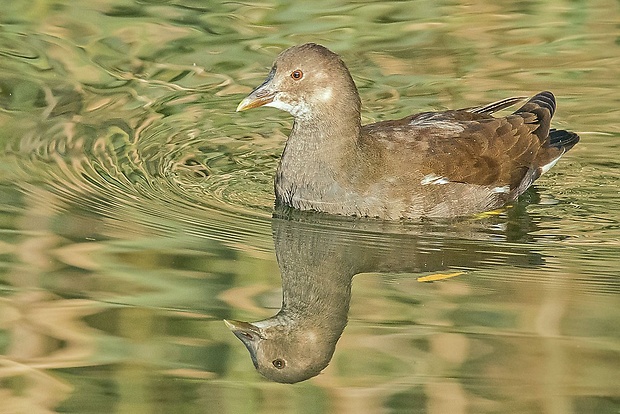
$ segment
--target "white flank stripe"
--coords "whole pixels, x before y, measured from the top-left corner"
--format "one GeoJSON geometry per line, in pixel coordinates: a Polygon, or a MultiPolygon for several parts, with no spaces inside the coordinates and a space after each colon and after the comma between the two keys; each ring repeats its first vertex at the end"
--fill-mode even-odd
{"type": "Polygon", "coordinates": [[[428,174],[420,181],[421,185],[439,185],[446,184],[450,182],[447,178],[433,174],[428,174]]]}

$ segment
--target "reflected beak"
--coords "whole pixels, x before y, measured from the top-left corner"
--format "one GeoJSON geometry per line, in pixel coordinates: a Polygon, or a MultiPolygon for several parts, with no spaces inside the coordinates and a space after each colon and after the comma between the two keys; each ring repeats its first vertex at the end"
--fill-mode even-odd
{"type": "Polygon", "coordinates": [[[250,323],[242,321],[232,320],[224,320],[227,327],[245,344],[249,342],[254,342],[259,339],[262,339],[261,329],[250,323]]]}
{"type": "Polygon", "coordinates": [[[261,85],[256,88],[245,98],[241,101],[236,110],[237,112],[262,106],[273,102],[277,91],[273,90],[273,86],[271,82],[275,74],[275,69],[272,69],[267,78],[261,85]]]}
{"type": "Polygon", "coordinates": [[[254,366],[258,369],[257,348],[259,340],[263,339],[260,328],[250,323],[236,320],[224,320],[225,323],[235,336],[240,339],[250,353],[250,356],[254,366]]]}

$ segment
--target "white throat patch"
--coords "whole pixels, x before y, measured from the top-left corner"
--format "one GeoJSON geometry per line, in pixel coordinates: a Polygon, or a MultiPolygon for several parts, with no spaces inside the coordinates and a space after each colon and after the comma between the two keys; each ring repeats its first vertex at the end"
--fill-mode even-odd
{"type": "Polygon", "coordinates": [[[277,94],[273,101],[263,106],[273,107],[285,111],[289,113],[295,117],[302,117],[309,112],[309,106],[304,102],[299,102],[295,105],[291,105],[290,103],[284,102],[278,99],[278,95],[277,94]]]}

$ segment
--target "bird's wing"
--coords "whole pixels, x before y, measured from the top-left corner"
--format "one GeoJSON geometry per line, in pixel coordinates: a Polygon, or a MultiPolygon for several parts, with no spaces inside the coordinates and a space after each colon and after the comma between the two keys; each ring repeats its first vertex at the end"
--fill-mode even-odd
{"type": "Polygon", "coordinates": [[[538,167],[537,159],[543,143],[534,132],[539,126],[535,115],[512,115],[502,118],[481,117],[477,119],[471,119],[476,113],[466,113],[455,111],[444,115],[462,129],[459,133],[449,136],[436,132],[437,126],[424,127],[420,125],[414,133],[427,143],[427,150],[420,166],[421,172],[426,176],[444,177],[446,181],[498,187],[507,187],[511,190],[518,188],[529,171],[538,167]]]}
{"type": "Polygon", "coordinates": [[[454,182],[497,187],[508,187],[511,191],[520,187],[527,174],[539,166],[538,158],[547,150],[536,132],[541,127],[540,118],[537,114],[529,112],[516,113],[502,118],[495,118],[487,114],[503,104],[478,111],[461,110],[418,114],[396,121],[387,121],[364,126],[363,135],[367,141],[373,141],[383,149],[392,153],[397,152],[403,168],[412,168],[420,175],[439,184],[454,182]],[[405,157],[410,157],[408,166],[405,157]]]}

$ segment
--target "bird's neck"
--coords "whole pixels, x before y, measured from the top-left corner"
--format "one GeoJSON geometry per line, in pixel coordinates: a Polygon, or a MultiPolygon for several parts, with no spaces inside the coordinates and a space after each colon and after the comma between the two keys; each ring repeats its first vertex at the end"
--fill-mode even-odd
{"type": "Polygon", "coordinates": [[[351,153],[357,148],[361,129],[360,111],[353,107],[346,110],[335,108],[330,106],[315,112],[309,116],[296,118],[282,157],[290,157],[297,153],[321,156],[307,161],[325,164],[336,162],[344,155],[351,153]]]}
{"type": "Polygon", "coordinates": [[[335,345],[347,324],[349,307],[351,296],[351,285],[352,275],[340,273],[328,274],[335,277],[325,277],[324,272],[314,273],[315,269],[308,269],[310,274],[300,274],[292,278],[283,273],[283,296],[281,308],[277,314],[269,318],[253,323],[257,326],[268,331],[274,329],[280,332],[296,332],[313,338],[312,342],[335,345]]]}
{"type": "Polygon", "coordinates": [[[276,228],[275,246],[282,277],[282,308],[275,317],[289,327],[301,325],[308,329],[320,328],[325,336],[329,332],[340,335],[346,324],[351,294],[352,277],[357,273],[356,264],[351,264],[334,243],[319,237],[315,229],[298,228],[296,223],[285,223],[276,228]]]}
{"type": "Polygon", "coordinates": [[[347,171],[352,171],[360,156],[359,141],[361,126],[359,110],[354,107],[346,112],[326,110],[312,116],[296,119],[282,155],[276,176],[276,195],[279,201],[297,208],[322,210],[313,206],[296,205],[294,200],[301,200],[329,202],[331,198],[338,199],[344,191],[347,171]]]}
{"type": "Polygon", "coordinates": [[[283,296],[281,313],[295,315],[295,317],[311,318],[325,318],[326,313],[337,319],[346,319],[351,295],[351,284],[352,274],[330,274],[329,279],[323,274],[313,273],[297,277],[283,277],[283,296]]]}

